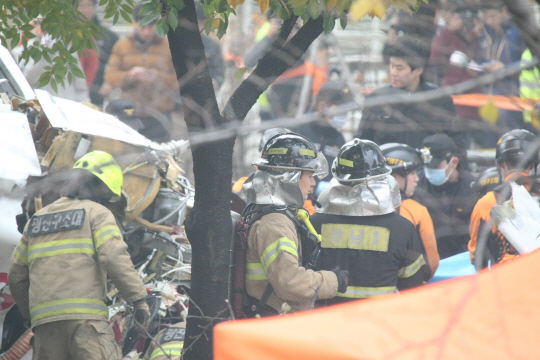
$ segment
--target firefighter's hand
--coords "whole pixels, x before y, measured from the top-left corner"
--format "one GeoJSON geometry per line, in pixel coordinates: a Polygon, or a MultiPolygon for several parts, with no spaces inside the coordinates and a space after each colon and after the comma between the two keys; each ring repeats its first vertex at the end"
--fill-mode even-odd
{"type": "Polygon", "coordinates": [[[338,287],[337,291],[340,293],[344,293],[346,292],[349,281],[349,274],[348,270],[341,270],[338,266],[331,270],[331,271],[335,273],[337,277],[338,283],[338,287]]]}
{"type": "Polygon", "coordinates": [[[134,313],[133,315],[137,326],[142,330],[148,327],[150,318],[150,313],[148,304],[147,304],[145,299],[144,298],[142,299],[137,301],[133,303],[134,309],[134,313]]]}

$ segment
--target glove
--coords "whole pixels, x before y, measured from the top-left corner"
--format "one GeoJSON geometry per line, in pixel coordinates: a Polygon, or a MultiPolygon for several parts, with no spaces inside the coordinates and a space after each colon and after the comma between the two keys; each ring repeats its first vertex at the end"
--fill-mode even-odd
{"type": "Polygon", "coordinates": [[[142,330],[148,327],[150,318],[150,313],[148,304],[147,304],[145,299],[143,297],[143,299],[136,301],[133,303],[134,309],[134,311],[133,315],[136,322],[135,324],[142,330]]]}
{"type": "Polygon", "coordinates": [[[348,270],[341,270],[338,266],[331,270],[331,271],[336,274],[338,282],[338,287],[337,291],[340,293],[344,293],[346,292],[349,281],[349,274],[348,270]]]}

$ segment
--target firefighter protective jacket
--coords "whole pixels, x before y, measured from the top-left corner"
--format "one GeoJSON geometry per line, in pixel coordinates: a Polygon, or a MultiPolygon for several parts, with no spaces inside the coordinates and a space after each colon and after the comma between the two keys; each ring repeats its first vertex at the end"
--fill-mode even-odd
{"type": "Polygon", "coordinates": [[[413,223],[417,230],[424,247],[427,262],[428,260],[430,272],[425,280],[427,281],[432,278],[438,267],[440,258],[438,253],[433,222],[426,207],[425,207],[416,201],[411,199],[402,200],[399,210],[399,214],[413,223]]]}
{"type": "Polygon", "coordinates": [[[37,212],[27,224],[22,238],[12,255],[9,276],[10,290],[23,315],[31,319],[32,327],[42,324],[61,320],[88,319],[108,321],[108,309],[105,304],[107,287],[106,286],[107,274],[126,301],[132,302],[144,298],[147,294],[144,284],[135,270],[127,252],[127,248],[113,215],[107,208],[89,200],[81,200],[64,197],[37,212]]]}
{"type": "Polygon", "coordinates": [[[307,270],[300,266],[301,250],[299,237],[294,222],[285,215],[280,213],[271,213],[263,217],[250,226],[248,240],[246,271],[246,289],[248,294],[260,300],[270,281],[274,291],[266,303],[278,311],[282,311],[282,306],[285,302],[290,306],[292,311],[307,310],[313,308],[313,301],[319,299],[326,299],[334,297],[337,291],[338,284],[336,275],[332,272],[307,270]]]}
{"type": "Polygon", "coordinates": [[[511,195],[511,190],[503,194],[504,187],[509,186],[508,181],[515,181],[524,185],[530,193],[531,189],[529,174],[525,172],[511,172],[505,179],[505,184],[500,185],[480,199],[479,199],[472,212],[469,231],[470,235],[470,240],[468,245],[471,261],[474,265],[479,234],[481,234],[484,227],[489,227],[491,230],[488,234],[486,253],[482,261],[483,267],[487,266],[487,260],[491,259],[493,263],[503,262],[512,259],[516,256],[517,252],[513,247],[498,230],[492,221],[490,215],[491,209],[496,205],[504,203],[511,195]]]}
{"type": "Polygon", "coordinates": [[[159,347],[154,340],[151,342],[144,356],[143,360],[180,360],[185,337],[185,330],[186,322],[180,322],[166,328],[159,332],[155,338],[159,343],[159,347]]]}
{"type": "Polygon", "coordinates": [[[415,228],[410,221],[395,213],[375,216],[350,216],[323,214],[316,213],[311,220],[316,231],[322,235],[321,269],[332,269],[337,266],[349,272],[349,285],[345,293],[338,293],[334,299],[328,300],[328,304],[338,303],[350,300],[374,297],[392,293],[417,286],[423,284],[426,264],[422,251],[422,246],[415,228]]]}

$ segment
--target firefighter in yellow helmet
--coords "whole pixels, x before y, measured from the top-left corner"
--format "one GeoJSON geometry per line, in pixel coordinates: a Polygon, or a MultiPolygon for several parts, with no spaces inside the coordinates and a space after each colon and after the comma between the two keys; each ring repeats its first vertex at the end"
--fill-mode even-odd
{"type": "Polygon", "coordinates": [[[75,163],[74,169],[67,173],[70,179],[66,188],[61,191],[63,197],[37,212],[26,225],[22,238],[12,255],[9,276],[10,290],[23,315],[30,319],[34,335],[34,359],[45,359],[66,360],[121,359],[121,352],[115,341],[112,328],[108,321],[108,309],[105,304],[107,291],[106,282],[108,275],[125,300],[134,305],[134,318],[145,327],[150,315],[145,299],[147,294],[143,282],[135,270],[127,251],[127,247],[113,215],[103,204],[120,198],[123,181],[121,168],[110,154],[100,151],[94,151],[85,155],[75,163]]]}

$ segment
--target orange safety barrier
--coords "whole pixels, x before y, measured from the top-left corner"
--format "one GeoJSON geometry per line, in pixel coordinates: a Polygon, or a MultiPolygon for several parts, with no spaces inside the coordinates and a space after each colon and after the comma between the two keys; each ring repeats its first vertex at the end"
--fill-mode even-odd
{"type": "Polygon", "coordinates": [[[491,98],[495,106],[500,109],[519,111],[532,110],[538,100],[527,100],[516,97],[509,97],[501,95],[473,94],[463,94],[461,95],[453,95],[454,104],[457,105],[480,107],[487,104],[491,98]]]}
{"type": "Polygon", "coordinates": [[[436,359],[441,360],[456,359],[540,359],[539,333],[540,327],[540,250],[483,271],[476,275],[454,279],[378,298],[363,300],[283,317],[279,316],[265,319],[255,319],[221,323],[214,328],[214,360],[268,360],[272,359],[289,360],[305,359],[314,360],[391,359],[398,360],[436,359]]]}
{"type": "MultiPolygon", "coordinates": [[[[501,109],[517,111],[532,110],[536,103],[540,101],[540,99],[523,99],[519,97],[499,95],[491,95],[476,93],[470,94],[452,95],[454,105],[468,106],[475,107],[480,107],[487,104],[491,98],[497,108],[501,109]]],[[[375,89],[362,89],[361,92],[366,96],[375,89]]]]}

